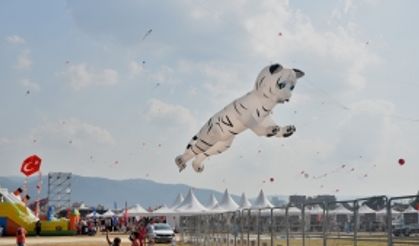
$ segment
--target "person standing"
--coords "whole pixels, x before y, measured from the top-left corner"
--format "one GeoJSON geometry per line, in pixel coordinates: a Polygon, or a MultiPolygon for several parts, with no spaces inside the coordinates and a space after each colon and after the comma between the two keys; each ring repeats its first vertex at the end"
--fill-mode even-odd
{"type": "Polygon", "coordinates": [[[22,227],[21,226],[19,227],[18,228],[16,232],[16,242],[17,246],[25,246],[26,238],[27,231],[22,227]]]}
{"type": "Polygon", "coordinates": [[[42,225],[41,227],[41,222],[42,221],[38,220],[35,225],[35,232],[37,236],[40,236],[42,225]]]}
{"type": "Polygon", "coordinates": [[[120,246],[121,244],[121,239],[119,237],[115,237],[112,242],[109,238],[108,231],[107,229],[106,232],[106,239],[109,246],[120,246]]]}

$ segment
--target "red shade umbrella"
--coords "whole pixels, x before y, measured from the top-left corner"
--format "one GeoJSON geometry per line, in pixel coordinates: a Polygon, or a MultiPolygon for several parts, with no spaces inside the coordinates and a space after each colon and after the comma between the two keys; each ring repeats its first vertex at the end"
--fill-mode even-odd
{"type": "Polygon", "coordinates": [[[29,176],[39,171],[42,160],[39,156],[35,155],[34,155],[27,157],[22,163],[21,167],[21,171],[24,175],[29,176]]]}

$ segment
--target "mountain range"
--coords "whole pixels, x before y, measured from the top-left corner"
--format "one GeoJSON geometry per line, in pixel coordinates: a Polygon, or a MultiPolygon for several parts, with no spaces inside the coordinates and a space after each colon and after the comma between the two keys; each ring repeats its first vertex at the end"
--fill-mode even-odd
{"type": "MultiPolygon", "coordinates": [[[[204,205],[208,202],[212,192],[218,200],[221,200],[223,193],[215,190],[193,187],[183,184],[170,184],[158,183],[152,180],[136,178],[138,179],[116,180],[99,177],[88,177],[72,174],[71,179],[71,202],[81,202],[89,206],[93,206],[102,205],[106,208],[120,208],[124,207],[126,202],[130,206],[135,204],[139,204],[145,208],[154,207],[165,204],[169,206],[175,201],[177,195],[181,193],[185,196],[189,189],[193,188],[195,194],[199,201],[204,205]]],[[[14,191],[19,187],[23,187],[24,182],[24,178],[14,176],[0,177],[0,187],[6,188],[10,191],[14,191]]],[[[38,181],[38,177],[33,177],[28,179],[28,188],[29,194],[35,201],[36,193],[36,188],[38,181]]],[[[48,176],[42,176],[42,181],[41,198],[46,198],[48,190],[48,176]]],[[[230,193],[233,199],[238,203],[241,198],[237,195],[230,193]]],[[[288,199],[284,196],[276,196],[274,200],[278,201],[288,199]]]]}

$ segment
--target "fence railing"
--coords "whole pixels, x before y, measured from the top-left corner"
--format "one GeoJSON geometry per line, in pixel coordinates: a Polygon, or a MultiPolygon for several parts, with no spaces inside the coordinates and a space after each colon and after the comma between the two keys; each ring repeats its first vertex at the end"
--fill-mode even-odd
{"type": "Polygon", "coordinates": [[[326,202],[295,204],[290,203],[282,207],[246,209],[231,212],[217,213],[207,213],[196,215],[180,216],[180,224],[181,240],[185,243],[190,243],[194,245],[213,246],[288,246],[301,245],[318,246],[341,245],[368,246],[419,245],[419,211],[413,210],[408,213],[404,213],[400,210],[407,207],[410,201],[419,199],[419,195],[394,197],[376,196],[350,200],[326,202]],[[382,208],[379,212],[366,207],[366,203],[375,203],[375,207],[382,208]]]}

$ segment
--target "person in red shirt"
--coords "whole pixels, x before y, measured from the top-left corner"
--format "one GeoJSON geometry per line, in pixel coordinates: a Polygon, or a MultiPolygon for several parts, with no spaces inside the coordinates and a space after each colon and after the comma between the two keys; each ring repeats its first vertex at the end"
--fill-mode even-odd
{"type": "Polygon", "coordinates": [[[140,246],[139,233],[137,232],[132,232],[130,236],[129,235],[129,239],[131,242],[131,246],[140,246]]]}
{"type": "Polygon", "coordinates": [[[17,246],[25,246],[26,238],[27,231],[22,227],[18,227],[18,228],[16,232],[16,242],[17,246]]]}
{"type": "Polygon", "coordinates": [[[140,223],[138,231],[138,237],[140,244],[140,246],[144,246],[145,244],[145,240],[147,232],[146,228],[143,223],[140,223]]]}

